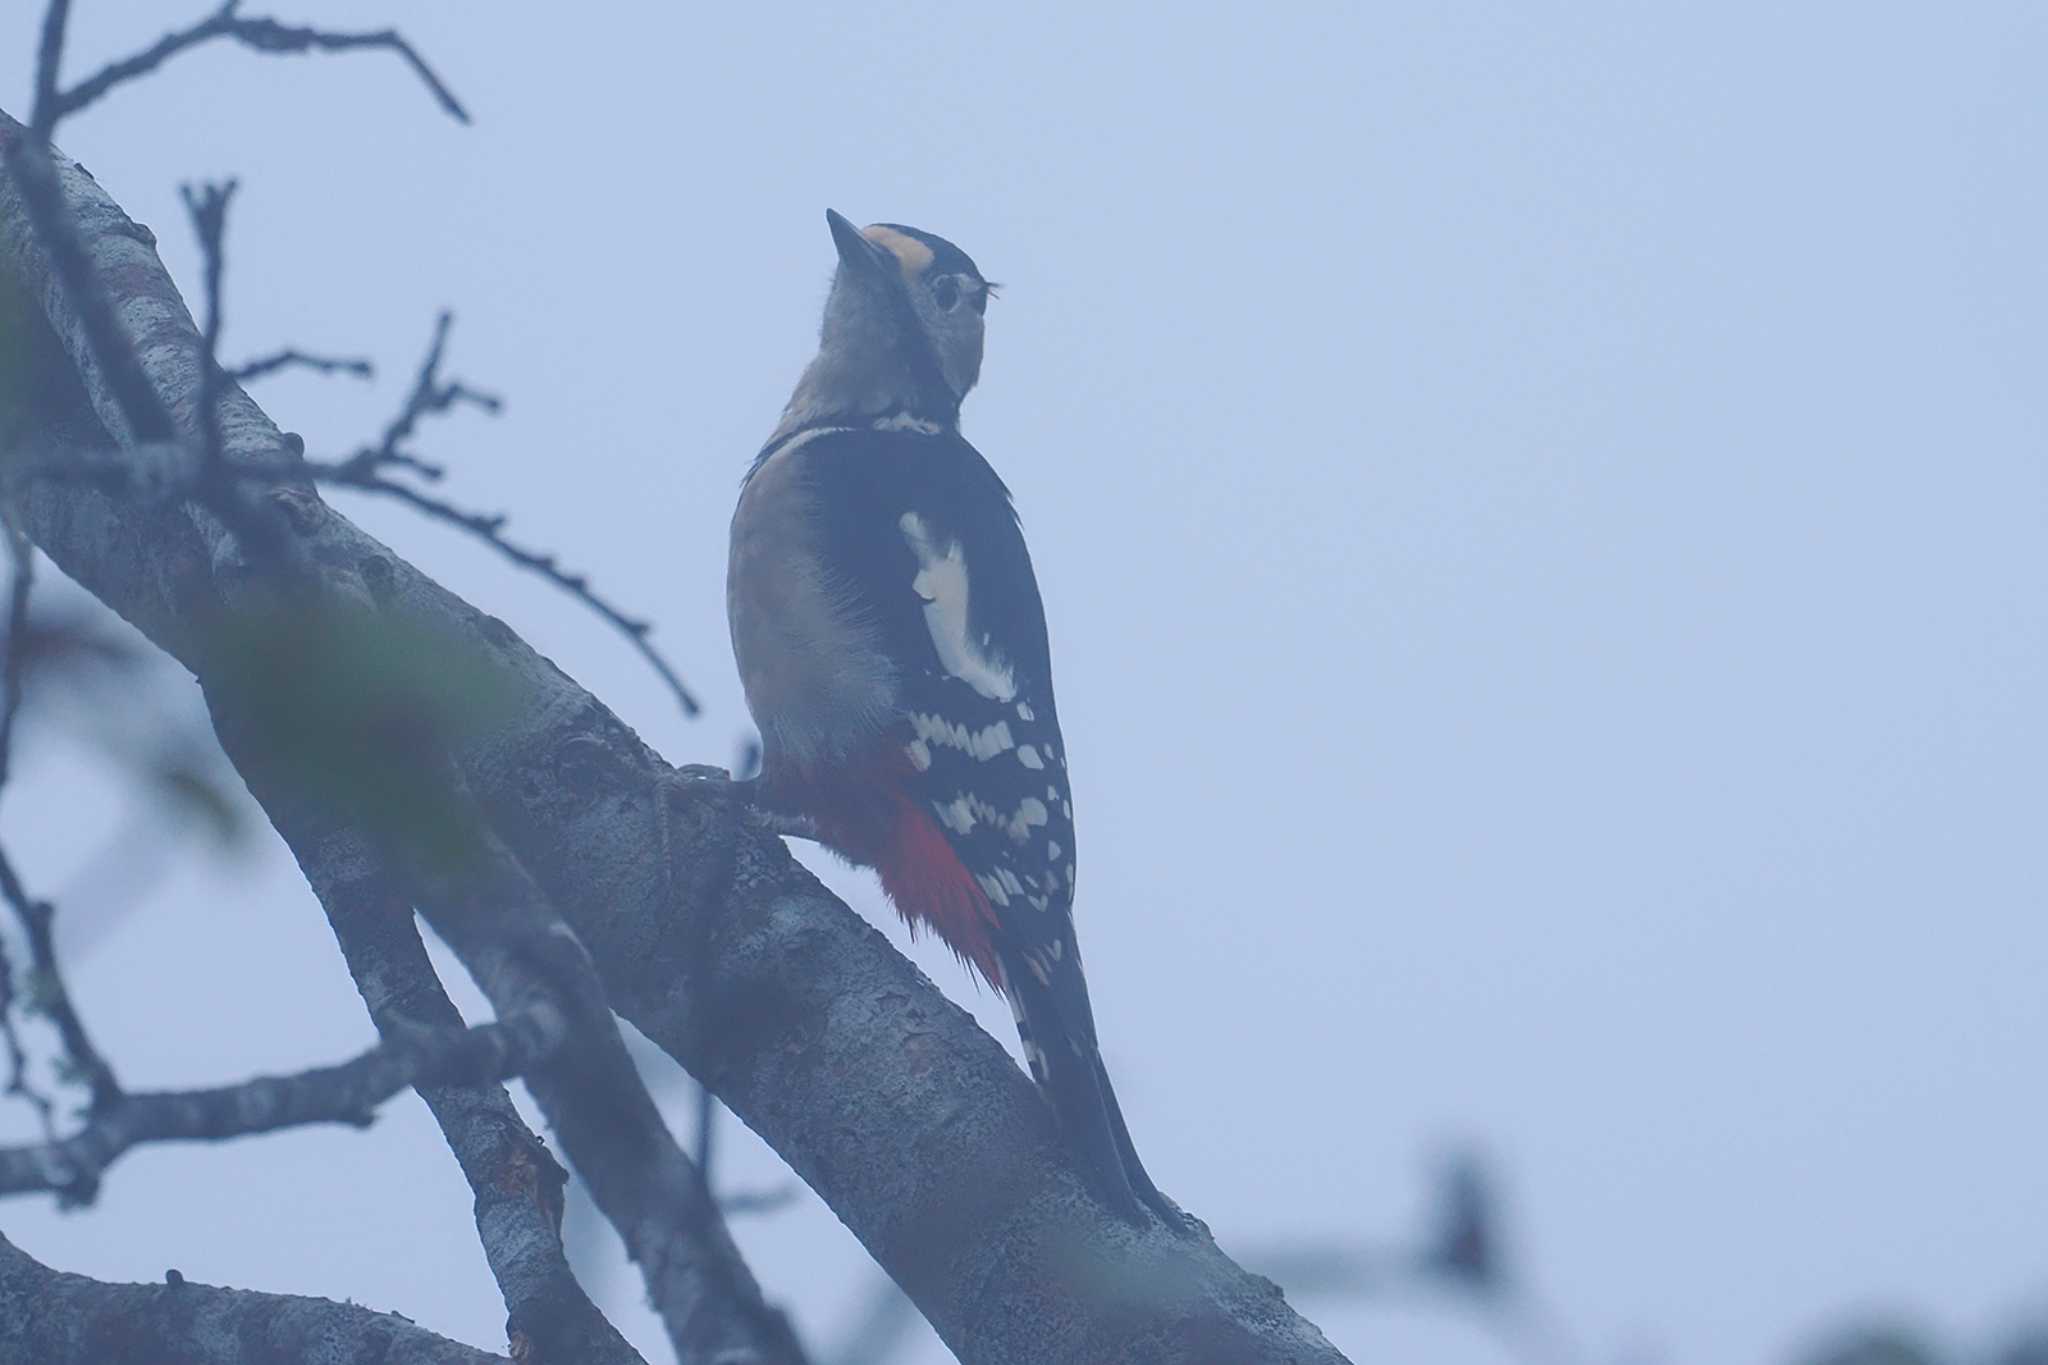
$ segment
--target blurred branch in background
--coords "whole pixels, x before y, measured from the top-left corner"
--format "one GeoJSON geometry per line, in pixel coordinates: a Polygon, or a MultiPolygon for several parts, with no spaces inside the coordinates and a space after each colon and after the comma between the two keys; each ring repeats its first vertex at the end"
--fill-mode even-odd
{"type": "Polygon", "coordinates": [[[921,1321],[915,1306],[894,1282],[883,1277],[869,1290],[855,1319],[841,1331],[839,1345],[823,1358],[823,1365],[874,1365],[892,1360],[914,1334],[921,1321]]]}
{"type": "Polygon", "coordinates": [[[1528,1275],[1508,1261],[1500,1180],[1475,1148],[1458,1148],[1441,1157],[1423,1230],[1412,1242],[1375,1244],[1349,1241],[1287,1242],[1247,1252],[1246,1262],[1281,1285],[1291,1297],[1387,1301],[1415,1297],[1478,1320],[1497,1338],[1508,1356],[1527,1365],[1568,1365],[1577,1360],[1547,1310],[1532,1297],[1528,1275]]]}
{"type": "MultiPolygon", "coordinates": [[[[53,1025],[63,1045],[57,1079],[84,1083],[89,1099],[88,1112],[98,1117],[122,1098],[111,1067],[96,1049],[75,1007],[57,961],[52,924],[56,910],[50,903],[31,894],[5,848],[0,843],[0,896],[11,910],[25,940],[28,956],[25,975],[13,962],[0,941],[0,1012],[7,1014],[4,1035],[9,1067],[7,1092],[32,1104],[46,1133],[54,1134],[55,1099],[28,1079],[29,1060],[13,1012],[41,1016],[53,1025]]],[[[15,766],[15,746],[33,672],[83,666],[112,657],[108,650],[91,648],[84,633],[47,626],[32,615],[35,551],[10,522],[0,526],[8,546],[10,569],[4,639],[0,639],[0,797],[4,797],[15,766]]]]}
{"type": "Polygon", "coordinates": [[[246,385],[286,369],[301,368],[327,375],[342,374],[366,380],[374,377],[374,364],[366,358],[337,358],[317,356],[289,347],[225,371],[228,377],[236,383],[246,385]]]}

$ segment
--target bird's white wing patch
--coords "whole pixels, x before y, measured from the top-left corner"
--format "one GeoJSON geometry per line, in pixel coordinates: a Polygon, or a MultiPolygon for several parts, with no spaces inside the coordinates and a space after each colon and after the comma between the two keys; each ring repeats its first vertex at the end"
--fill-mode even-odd
{"type": "Polygon", "coordinates": [[[1007,702],[1016,694],[1014,675],[1006,663],[989,653],[988,640],[975,640],[969,629],[969,572],[963,549],[957,541],[950,541],[942,547],[935,543],[925,522],[914,512],[904,512],[898,523],[920,566],[911,586],[923,601],[924,618],[942,666],[950,674],[970,684],[982,697],[1007,702]]]}

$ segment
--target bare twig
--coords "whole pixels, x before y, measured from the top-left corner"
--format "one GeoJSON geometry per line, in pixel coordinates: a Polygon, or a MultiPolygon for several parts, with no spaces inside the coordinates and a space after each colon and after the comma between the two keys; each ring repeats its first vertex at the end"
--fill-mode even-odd
{"type": "Polygon", "coordinates": [[[122,1094],[97,1108],[83,1130],[55,1142],[0,1150],[0,1194],[50,1190],[68,1203],[91,1202],[103,1171],[124,1152],[143,1143],[183,1140],[215,1140],[318,1123],[370,1124],[377,1106],[409,1085],[424,1081],[500,1080],[541,1063],[561,1045],[566,1033],[565,1015],[545,1002],[536,1002],[525,1011],[477,1027],[422,1034],[394,1043],[382,1043],[348,1062],[281,1077],[262,1077],[231,1086],[205,1090],[122,1094]]]}
{"type": "Polygon", "coordinates": [[[422,419],[467,404],[494,414],[502,409],[502,399],[458,380],[444,379],[440,372],[453,315],[445,310],[438,316],[430,345],[404,404],[374,446],[364,446],[342,461],[307,461],[292,473],[338,487],[393,498],[434,519],[456,527],[481,540],[518,567],[535,573],[571,595],[619,631],[657,672],[687,716],[700,714],[700,704],[671,664],[651,642],[652,621],[630,616],[592,588],[586,575],[563,569],[554,554],[524,547],[505,536],[506,515],[471,512],[419,488],[387,477],[388,469],[406,469],[431,482],[443,478],[446,470],[406,449],[422,419]]]}
{"type": "Polygon", "coordinates": [[[170,415],[147,384],[132,348],[125,345],[98,279],[88,270],[63,205],[48,147],[61,120],[93,104],[119,86],[149,73],[175,54],[217,37],[229,37],[261,53],[282,54],[380,49],[395,52],[409,64],[448,113],[466,124],[470,116],[445,84],[401,35],[390,29],[366,33],[335,33],[239,15],[240,0],[225,0],[212,14],[185,30],[173,31],[146,50],[108,65],[66,91],[58,88],[70,0],[50,0],[44,19],[35,74],[35,99],[27,138],[0,135],[0,149],[20,189],[38,238],[46,244],[94,351],[115,392],[119,393],[131,437],[144,442],[172,440],[176,433],[170,415]]]}
{"type": "MultiPolygon", "coordinates": [[[[440,369],[452,316],[444,311],[406,401],[378,441],[337,462],[311,461],[277,470],[236,469],[236,480],[313,478],[330,484],[399,500],[432,519],[454,526],[487,544],[516,566],[539,575],[574,597],[616,629],[658,674],[687,717],[700,714],[700,704],[668,659],[651,643],[652,621],[630,615],[591,588],[587,576],[563,569],[553,554],[522,546],[503,535],[506,516],[473,512],[387,476],[387,470],[407,469],[431,481],[442,477],[443,469],[404,448],[422,419],[466,404],[494,413],[502,409],[502,399],[458,380],[443,380],[440,369]]],[[[141,373],[133,346],[128,346],[98,281],[86,264],[64,212],[54,166],[45,148],[0,130],[0,138],[40,240],[46,245],[112,389],[123,396],[123,412],[135,442],[172,443],[178,433],[141,373]]],[[[266,529],[235,504],[230,490],[205,476],[214,466],[206,460],[197,492],[237,529],[254,538],[266,529]]],[[[211,221],[193,207],[208,260],[209,298],[218,286],[219,216],[225,212],[226,196],[221,193],[211,221]]],[[[219,311],[211,306],[204,345],[210,357],[217,342],[219,311]]],[[[121,476],[110,468],[100,468],[86,479],[106,488],[121,476]]],[[[217,393],[201,392],[202,411],[217,410],[217,393]]],[[[203,363],[203,375],[216,375],[216,361],[203,363]]],[[[78,467],[63,470],[65,477],[86,476],[78,467]]]]}
{"type": "MultiPolygon", "coordinates": [[[[295,54],[375,49],[395,52],[414,70],[446,112],[465,124],[470,116],[446,85],[401,35],[389,29],[365,33],[333,33],[306,27],[291,27],[269,18],[243,18],[238,13],[240,0],[227,0],[216,11],[187,29],[170,32],[149,48],[112,63],[62,93],[55,93],[55,53],[62,44],[62,19],[56,19],[58,32],[53,46],[46,20],[43,63],[49,68],[50,117],[46,126],[39,113],[44,106],[39,68],[38,126],[47,136],[57,121],[83,110],[123,84],[147,74],[174,55],[216,38],[227,37],[264,54],[295,54]]],[[[50,7],[53,15],[66,6],[59,0],[50,7]]]]}
{"type": "Polygon", "coordinates": [[[374,364],[367,358],[318,356],[289,347],[227,370],[227,377],[238,383],[245,385],[287,368],[305,368],[324,374],[342,374],[368,380],[374,376],[374,364]]]}
{"type": "MultiPolygon", "coordinates": [[[[4,849],[0,847],[0,893],[23,926],[31,955],[30,999],[56,1024],[73,1071],[86,1080],[94,1109],[120,1096],[119,1088],[108,1065],[93,1046],[69,998],[56,962],[51,926],[53,907],[30,896],[4,849]]],[[[0,793],[10,776],[12,740],[21,707],[23,678],[30,632],[28,613],[33,583],[33,552],[25,538],[10,526],[0,525],[0,534],[7,538],[11,562],[7,631],[0,663],[0,793]]],[[[6,1043],[14,1069],[9,1092],[24,1095],[49,1118],[48,1101],[26,1085],[23,1069],[25,1061],[10,1016],[6,1026],[6,1043]]],[[[14,995],[10,963],[4,1005],[11,1009],[14,995]]]]}
{"type": "MultiPolygon", "coordinates": [[[[477,513],[389,476],[388,470],[408,470],[431,482],[443,478],[446,469],[406,448],[423,419],[469,405],[493,414],[503,410],[502,398],[458,379],[446,379],[440,373],[453,314],[439,314],[430,345],[403,405],[374,445],[365,445],[340,461],[309,460],[276,467],[237,466],[232,472],[235,484],[306,479],[401,501],[429,518],[458,528],[486,544],[516,566],[540,576],[572,596],[617,630],[657,673],[687,717],[699,715],[702,706],[671,663],[652,643],[653,622],[627,613],[592,587],[586,575],[562,568],[555,554],[521,545],[504,534],[507,515],[477,513]]],[[[16,479],[50,479],[86,483],[112,493],[136,482],[140,471],[132,459],[96,458],[92,452],[68,452],[17,468],[16,479]]],[[[206,262],[208,324],[201,340],[210,358],[218,339],[221,227],[228,194],[212,188],[196,200],[188,194],[206,262]]],[[[231,489],[209,475],[216,463],[204,456],[185,489],[149,485],[157,497],[182,491],[203,499],[246,536],[254,537],[266,530],[234,502],[231,489]]],[[[65,272],[67,286],[85,284],[73,297],[83,315],[96,291],[89,274],[65,272]]],[[[202,412],[218,411],[217,364],[207,361],[201,373],[215,377],[216,392],[201,392],[202,412]]],[[[115,336],[115,360],[134,356],[115,336]]],[[[209,437],[217,436],[217,422],[205,424],[209,437]]]]}
{"type": "MultiPolygon", "coordinates": [[[[23,535],[0,519],[0,534],[7,539],[10,567],[6,636],[0,643],[0,794],[4,792],[11,773],[12,740],[21,705],[23,676],[29,644],[29,608],[33,584],[34,550],[23,535]]],[[[13,962],[0,944],[0,1042],[4,1042],[9,1069],[6,1093],[24,1099],[36,1110],[45,1135],[54,1134],[54,1103],[28,1080],[28,1061],[13,1015],[16,996],[13,962]]]]}
{"type": "Polygon", "coordinates": [[[431,479],[438,479],[445,472],[439,467],[421,461],[401,448],[415,433],[422,417],[446,414],[464,402],[495,416],[503,409],[503,399],[458,381],[441,378],[441,366],[453,320],[452,312],[444,309],[438,316],[429,348],[415,375],[413,385],[398,414],[388,423],[378,445],[362,447],[343,464],[371,470],[388,464],[411,468],[431,479]]]}
{"type": "Polygon", "coordinates": [[[473,513],[418,489],[349,465],[348,461],[332,464],[309,461],[301,472],[323,483],[393,498],[434,519],[456,527],[483,541],[511,563],[537,574],[574,597],[622,633],[638,653],[655,669],[687,716],[700,715],[701,705],[670,663],[651,642],[652,622],[628,615],[593,590],[584,574],[562,570],[554,554],[529,549],[512,541],[502,533],[508,519],[504,514],[473,513]]]}
{"type": "Polygon", "coordinates": [[[56,1132],[54,1102],[29,1080],[28,1058],[13,1016],[16,994],[14,967],[4,945],[0,943],[0,1043],[7,1053],[8,1075],[5,1093],[24,1100],[36,1111],[45,1139],[54,1139],[56,1132]]]}

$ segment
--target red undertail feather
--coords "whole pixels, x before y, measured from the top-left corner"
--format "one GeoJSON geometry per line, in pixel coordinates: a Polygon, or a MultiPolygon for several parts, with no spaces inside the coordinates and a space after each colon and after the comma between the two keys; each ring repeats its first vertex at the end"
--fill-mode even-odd
{"type": "Polygon", "coordinates": [[[807,803],[826,843],[854,861],[875,868],[890,899],[915,934],[927,926],[1001,995],[1001,974],[994,941],[996,914],[987,896],[924,804],[904,789],[892,763],[862,772],[859,779],[811,787],[807,803]]]}
{"type": "Polygon", "coordinates": [[[1001,977],[992,932],[996,922],[994,910],[977,881],[958,856],[933,816],[907,795],[895,793],[897,812],[888,846],[876,864],[884,888],[915,934],[921,923],[930,926],[959,957],[1000,993],[1001,977]]]}

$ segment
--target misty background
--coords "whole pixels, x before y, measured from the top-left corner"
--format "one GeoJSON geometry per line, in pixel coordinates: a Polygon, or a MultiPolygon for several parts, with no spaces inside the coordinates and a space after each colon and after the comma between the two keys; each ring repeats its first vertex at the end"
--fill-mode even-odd
{"type": "MultiPolygon", "coordinates": [[[[1476,1143],[1503,1183],[1512,1263],[1577,1362],[1779,1362],[1844,1322],[1896,1316],[1971,1354],[2048,1305],[2048,905],[2048,464],[2046,11],[2038,6],[1502,4],[1367,6],[406,6],[280,1],[282,20],[403,28],[477,118],[460,128],[387,56],[267,60],[228,46],[196,51],[71,123],[62,142],[159,241],[189,299],[199,275],[177,183],[234,174],[224,358],[295,346],[377,358],[375,384],[287,374],[255,394],[315,454],[345,454],[395,410],[441,305],[457,311],[448,372],[506,396],[505,415],[441,421],[420,442],[464,504],[496,510],[639,615],[707,704],[689,723],[642,660],[573,602],[447,530],[339,491],[333,500],[430,574],[515,627],[677,762],[728,763],[748,728],[723,624],[724,536],[739,479],[810,351],[834,258],[823,209],[940,232],[1004,285],[964,427],[1017,493],[1047,601],[1079,818],[1081,928],[1104,1046],[1147,1165],[1238,1256],[1289,1245],[1393,1246],[1414,1237],[1443,1154],[1476,1143]]],[[[267,827],[224,852],[142,808],[125,773],[63,726],[31,722],[3,818],[10,849],[58,914],[74,998],[124,1080],[142,1088],[215,1084],[346,1057],[375,1037],[310,894],[267,827]]],[[[86,1213],[19,1198],[0,1209],[8,1237],[56,1269],[348,1297],[493,1348],[504,1316],[469,1219],[469,1191],[420,1103],[404,1096],[374,1126],[132,1152],[86,1213]]],[[[826,1346],[869,1301],[880,1272],[811,1194],[734,1228],[765,1288],[826,1346]]],[[[1355,1361],[1510,1359],[1488,1326],[1436,1298],[1347,1295],[1297,1301],[1355,1361]]],[[[206,5],[78,0],[67,76],[144,45],[206,5]]],[[[911,947],[872,879],[799,853],[1012,1047],[1009,1013],[928,940],[911,947]]],[[[37,4],[0,19],[0,103],[26,112],[37,4]]],[[[730,1119],[717,1169],[727,1188],[772,1189],[792,1178],[730,1119]]],[[[635,1277],[611,1275],[600,1303],[643,1349],[667,1358],[635,1277]]],[[[927,1333],[905,1365],[947,1358],[927,1333]]],[[[15,1104],[0,1137],[34,1133],[15,1104]]]]}

